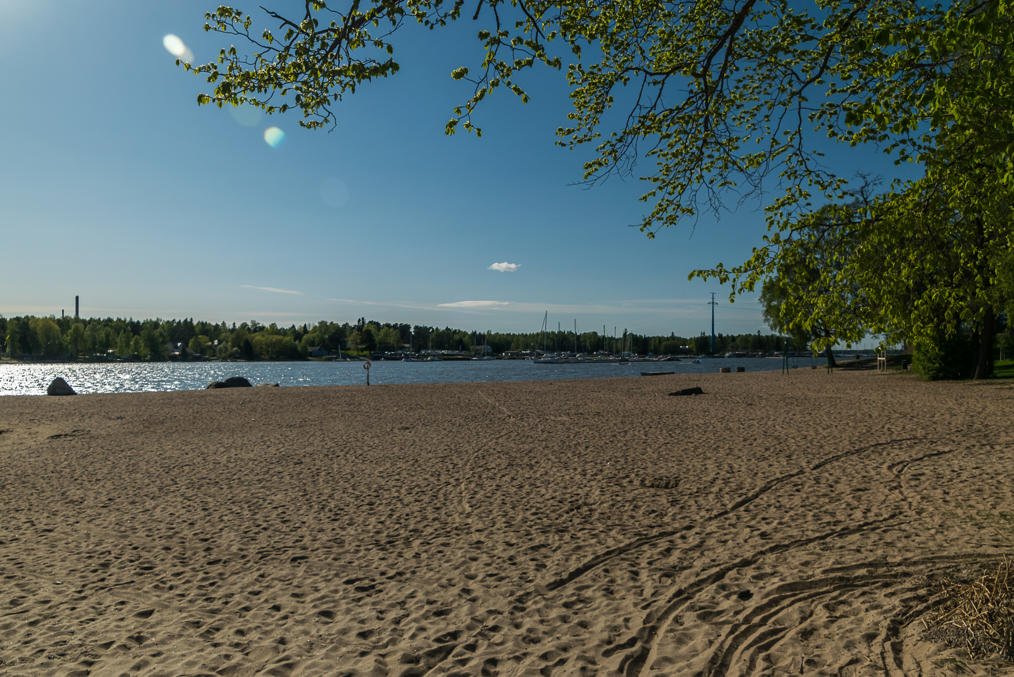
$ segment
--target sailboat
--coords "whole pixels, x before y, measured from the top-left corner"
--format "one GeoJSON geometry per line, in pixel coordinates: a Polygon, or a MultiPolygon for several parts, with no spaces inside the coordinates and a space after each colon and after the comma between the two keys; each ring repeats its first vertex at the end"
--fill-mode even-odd
{"type": "Polygon", "coordinates": [[[484,338],[482,346],[481,355],[471,359],[475,360],[486,361],[490,360],[494,360],[495,358],[488,354],[488,348],[487,344],[488,332],[482,337],[484,338]]]}
{"type": "Polygon", "coordinates": [[[533,362],[537,364],[558,364],[565,363],[566,360],[557,355],[548,353],[546,349],[546,335],[548,319],[548,309],[544,315],[541,331],[543,340],[542,356],[539,357],[536,350],[536,354],[533,358],[533,362]]]}

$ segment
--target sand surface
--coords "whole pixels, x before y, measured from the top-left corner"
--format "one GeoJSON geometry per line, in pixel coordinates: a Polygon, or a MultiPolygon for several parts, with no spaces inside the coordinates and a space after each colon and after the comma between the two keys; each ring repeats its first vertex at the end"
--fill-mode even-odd
{"type": "Polygon", "coordinates": [[[1010,382],[925,384],[906,376],[798,370],[792,373],[724,374],[556,382],[249,389],[141,394],[0,398],[0,675],[134,675],[792,675],[1011,674],[999,663],[970,663],[962,652],[927,640],[921,619],[940,602],[940,577],[1014,552],[1014,387],[1010,382]],[[668,397],[671,390],[698,385],[706,391],[699,397],[668,397]]]}

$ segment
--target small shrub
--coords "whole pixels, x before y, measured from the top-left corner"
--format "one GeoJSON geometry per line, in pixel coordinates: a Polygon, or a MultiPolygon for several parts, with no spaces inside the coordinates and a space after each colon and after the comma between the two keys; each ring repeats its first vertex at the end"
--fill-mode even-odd
{"type": "Polygon", "coordinates": [[[996,378],[1002,378],[1006,379],[1010,378],[1014,378],[1014,360],[1004,360],[995,362],[993,377],[996,378]]]}
{"type": "Polygon", "coordinates": [[[974,374],[976,359],[976,350],[970,335],[961,332],[949,337],[940,337],[935,340],[923,340],[916,344],[913,357],[913,367],[925,380],[957,379],[969,378],[974,374]]]}

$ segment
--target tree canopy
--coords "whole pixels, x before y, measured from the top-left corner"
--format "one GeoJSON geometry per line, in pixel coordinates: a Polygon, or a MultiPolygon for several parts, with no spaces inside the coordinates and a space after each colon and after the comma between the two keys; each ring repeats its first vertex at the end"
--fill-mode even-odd
{"type": "MultiPolygon", "coordinates": [[[[841,321],[844,313],[858,318],[865,331],[882,333],[931,352],[960,333],[970,334],[975,345],[974,368],[963,375],[986,376],[991,372],[997,313],[1011,300],[1002,282],[1014,251],[1014,231],[1011,220],[1014,136],[1014,100],[1012,96],[1012,26],[1009,3],[987,2],[966,5],[956,3],[936,32],[891,38],[895,48],[880,71],[918,73],[922,63],[944,64],[911,79],[908,85],[889,86],[876,101],[858,109],[857,135],[882,142],[902,160],[915,159],[924,169],[923,177],[894,184],[874,198],[864,192],[857,208],[832,226],[839,239],[824,242],[840,265],[819,267],[820,288],[845,281],[861,290],[868,302],[862,310],[835,301],[821,309],[841,321]]],[[[812,218],[781,224],[747,264],[729,270],[719,267],[710,272],[747,288],[760,276],[796,265],[794,254],[803,242],[822,237],[829,223],[817,227],[812,218]]],[[[837,339],[853,338],[847,331],[837,339]]]]}
{"type": "Polygon", "coordinates": [[[211,90],[199,96],[199,104],[257,105],[271,114],[297,110],[305,127],[330,127],[340,122],[336,104],[363,84],[398,72],[396,36],[407,20],[435,30],[455,20],[472,20],[485,55],[478,64],[463,64],[448,75],[471,84],[445,126],[448,134],[460,127],[481,135],[474,118],[482,101],[500,89],[528,100],[518,76],[536,66],[565,70],[573,109],[557,131],[560,146],[594,146],[595,156],[584,164],[583,179],[593,183],[617,172],[633,172],[636,160],[647,159],[654,165],[638,177],[646,182],[641,227],[647,234],[693,220],[702,212],[776,186],[766,207],[768,235],[747,263],[696,270],[692,275],[731,283],[734,296],[821,250],[834,267],[811,257],[820,280],[791,289],[805,297],[800,307],[816,305],[842,318],[853,309],[827,291],[849,277],[870,301],[861,317],[863,331],[889,332],[912,341],[969,327],[985,337],[1001,300],[996,295],[999,266],[1014,248],[1009,217],[1014,174],[1014,2],[1010,0],[821,0],[810,5],[786,0],[646,0],[635,2],[572,0],[478,0],[470,13],[461,0],[306,0],[293,15],[266,8],[256,17],[226,5],[206,14],[205,30],[242,38],[241,45],[223,48],[216,62],[184,66],[207,78],[211,90]],[[829,140],[847,147],[877,148],[898,163],[915,163],[926,171],[921,179],[889,184],[878,196],[868,195],[866,178],[843,175],[821,155],[829,140]],[[868,199],[835,229],[839,248],[820,250],[803,243],[820,238],[813,214],[826,205],[853,205],[861,194],[868,199]]]}
{"type": "Polygon", "coordinates": [[[829,205],[803,218],[796,226],[799,235],[782,246],[777,271],[764,281],[761,296],[763,311],[768,325],[791,336],[798,346],[812,345],[815,350],[824,350],[830,367],[835,365],[831,347],[839,342],[854,343],[864,338],[875,315],[868,294],[861,284],[847,273],[862,244],[853,226],[860,210],[855,206],[840,208],[829,205]]]}
{"type": "MultiPolygon", "coordinates": [[[[286,327],[247,321],[238,325],[191,320],[143,320],[103,318],[0,317],[0,355],[27,360],[76,359],[97,360],[292,360],[353,354],[358,356],[415,353],[430,351],[473,353],[485,345],[494,356],[513,351],[522,352],[569,350],[575,345],[574,333],[567,331],[512,333],[493,331],[484,332],[401,323],[382,323],[361,318],[354,324],[327,321],[286,327]]],[[[577,350],[590,353],[599,351],[665,355],[707,352],[709,342],[703,333],[697,337],[646,335],[630,332],[613,338],[592,330],[578,335],[577,350]]],[[[784,344],[784,336],[759,334],[717,335],[716,352],[738,351],[765,354],[780,350],[784,344]]]]}

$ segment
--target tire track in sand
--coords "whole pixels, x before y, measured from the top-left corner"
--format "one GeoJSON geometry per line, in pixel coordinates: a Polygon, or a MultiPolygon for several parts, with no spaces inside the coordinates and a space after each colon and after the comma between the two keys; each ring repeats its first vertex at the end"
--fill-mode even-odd
{"type": "MultiPolygon", "coordinates": [[[[966,554],[930,557],[898,562],[869,562],[826,570],[827,577],[783,583],[770,591],[763,602],[747,608],[731,625],[716,645],[707,666],[706,674],[713,677],[725,676],[734,665],[748,664],[748,672],[757,665],[760,656],[787,637],[796,627],[772,627],[771,622],[792,607],[824,597],[837,599],[856,591],[912,578],[915,574],[932,575],[960,565],[994,559],[996,556],[966,554]],[[867,571],[862,575],[847,575],[856,571],[867,571]]],[[[893,596],[911,595],[901,601],[902,611],[891,618],[879,637],[883,667],[887,675],[891,665],[901,671],[904,660],[900,634],[903,627],[940,603],[939,594],[927,594],[925,585],[914,585],[892,590],[893,596]]],[[[675,615],[691,601],[685,597],[671,600],[661,615],[663,621],[648,626],[650,642],[633,655],[623,671],[625,675],[639,675],[658,653],[658,644],[675,615]]],[[[733,570],[754,564],[763,556],[806,545],[804,538],[788,547],[773,546],[694,582],[686,589],[695,594],[716,583],[733,570]]],[[[910,512],[912,504],[903,487],[902,474],[912,465],[921,461],[950,454],[955,450],[940,450],[890,463],[885,467],[894,481],[888,488],[897,493],[910,512]]],[[[882,524],[902,515],[906,511],[898,511],[878,522],[882,524]]],[[[840,454],[814,465],[818,468],[844,456],[840,454]]],[[[827,537],[852,535],[840,531],[827,537]]]]}
{"type": "MultiPolygon", "coordinates": [[[[779,486],[791,480],[817,471],[831,464],[884,447],[923,440],[921,437],[913,436],[872,443],[830,455],[804,468],[773,478],[754,491],[721,510],[706,517],[698,522],[635,539],[603,551],[547,583],[517,594],[507,602],[501,615],[508,616],[516,609],[524,609],[527,602],[536,596],[544,597],[565,587],[591,571],[616,558],[706,524],[729,516],[756,501],[779,486]]],[[[893,513],[887,517],[813,536],[767,547],[748,557],[723,566],[699,578],[669,597],[660,612],[649,612],[647,623],[627,641],[606,649],[609,655],[640,646],[621,662],[621,674],[637,676],[652,654],[657,653],[657,644],[674,617],[697,593],[720,581],[732,571],[751,566],[764,556],[777,553],[831,539],[844,537],[879,526],[897,517],[899,513],[893,513]]],[[[432,674],[447,661],[459,655],[459,648],[474,643],[479,634],[477,630],[469,637],[439,652],[437,661],[429,663],[423,674],[432,674]]],[[[502,410],[508,418],[516,420],[510,412],[502,410]]]]}
{"type": "Polygon", "coordinates": [[[772,479],[753,492],[735,502],[726,508],[702,519],[699,524],[689,524],[682,527],[639,538],[601,552],[570,571],[545,585],[545,590],[552,592],[572,582],[592,570],[615,558],[656,542],[667,539],[696,527],[725,517],[754,502],[780,485],[788,481],[815,471],[835,462],[879,448],[907,442],[919,441],[923,439],[919,437],[909,437],[874,443],[832,455],[810,466],[772,479]]]}
{"type": "Polygon", "coordinates": [[[645,622],[632,638],[637,649],[620,662],[620,672],[628,677],[640,674],[643,668],[658,652],[658,644],[676,615],[693,600],[697,594],[721,581],[731,572],[752,566],[765,556],[777,554],[816,543],[853,535],[885,526],[897,517],[899,513],[893,513],[887,517],[832,531],[767,547],[749,556],[721,566],[698,578],[669,596],[660,610],[648,612],[645,622]]]}

